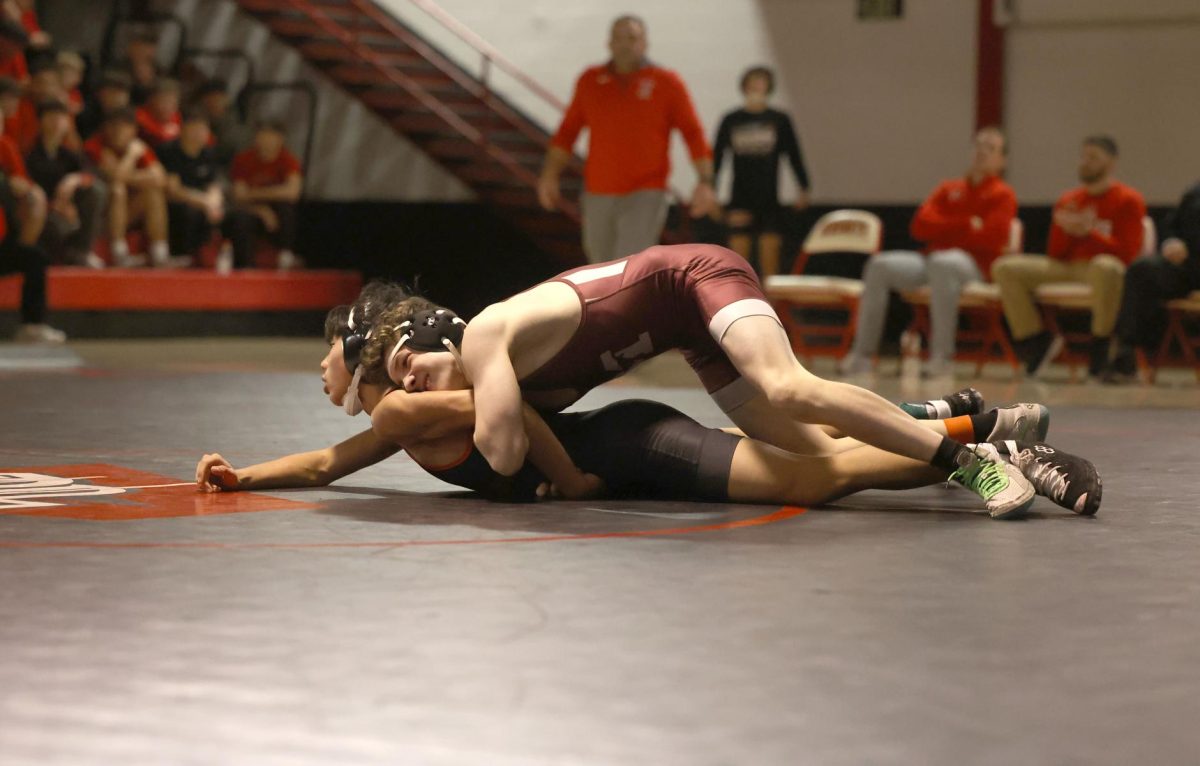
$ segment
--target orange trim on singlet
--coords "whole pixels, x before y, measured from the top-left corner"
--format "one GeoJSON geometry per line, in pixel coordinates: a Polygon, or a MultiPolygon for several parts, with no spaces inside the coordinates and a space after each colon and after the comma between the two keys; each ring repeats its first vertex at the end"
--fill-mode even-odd
{"type": "Polygon", "coordinates": [[[468,439],[465,451],[463,452],[461,456],[452,462],[441,466],[429,466],[419,460],[409,452],[410,457],[421,467],[428,472],[435,472],[451,470],[463,464],[469,457],[474,449],[473,439],[468,439]]]}

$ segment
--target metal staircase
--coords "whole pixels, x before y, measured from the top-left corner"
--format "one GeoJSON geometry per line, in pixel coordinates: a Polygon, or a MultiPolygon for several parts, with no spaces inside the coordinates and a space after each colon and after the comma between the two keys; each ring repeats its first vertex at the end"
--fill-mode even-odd
{"type": "Polygon", "coordinates": [[[574,202],[582,189],[581,162],[576,161],[561,177],[564,198],[559,212],[545,212],[537,203],[536,184],[549,133],[490,89],[488,80],[491,67],[501,69],[561,111],[564,106],[498,52],[428,0],[413,0],[414,4],[433,15],[482,55],[482,74],[474,76],[371,0],[234,0],[240,8],[266,25],[274,35],[299,52],[304,58],[467,185],[500,216],[525,233],[542,250],[566,268],[583,264],[578,207],[574,202]]]}

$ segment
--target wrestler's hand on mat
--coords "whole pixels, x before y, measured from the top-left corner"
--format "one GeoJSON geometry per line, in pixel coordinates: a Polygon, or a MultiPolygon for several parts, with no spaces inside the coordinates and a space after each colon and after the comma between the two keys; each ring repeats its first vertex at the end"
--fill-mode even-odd
{"type": "Polygon", "coordinates": [[[204,455],[197,465],[196,474],[196,482],[199,490],[205,492],[236,491],[239,483],[237,473],[230,463],[218,454],[214,453],[204,455]]]}
{"type": "Polygon", "coordinates": [[[569,486],[562,486],[548,482],[543,482],[538,488],[536,493],[538,498],[545,499],[559,499],[576,500],[589,499],[601,496],[605,493],[606,487],[602,479],[594,474],[579,472],[577,479],[573,480],[569,486]]]}

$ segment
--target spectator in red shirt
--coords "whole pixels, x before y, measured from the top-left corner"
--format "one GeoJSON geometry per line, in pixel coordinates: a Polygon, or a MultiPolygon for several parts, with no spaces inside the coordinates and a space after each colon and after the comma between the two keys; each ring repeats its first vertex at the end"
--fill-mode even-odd
{"type": "Polygon", "coordinates": [[[548,210],[554,210],[560,199],[560,175],[570,161],[575,141],[584,126],[590,131],[582,206],[584,247],[590,262],[608,261],[638,252],[658,242],[667,212],[667,187],[671,130],[678,129],[686,139],[699,180],[691,202],[692,216],[700,217],[716,209],[712,153],[683,80],[674,72],[647,61],[646,25],[639,17],[626,15],[612,22],[608,47],[612,57],[607,63],[587,69],[577,81],[573,98],[548,150],[538,186],[539,202],[548,210]]]}
{"type": "Polygon", "coordinates": [[[90,138],[98,132],[109,113],[131,106],[131,82],[127,73],[117,70],[107,70],[102,75],[96,87],[94,98],[87,104],[77,118],[76,123],[79,134],[84,138],[90,138]]]}
{"type": "Polygon", "coordinates": [[[265,234],[280,250],[278,260],[280,270],[288,270],[298,265],[298,260],[293,251],[296,221],[296,205],[302,192],[302,169],[298,160],[286,147],[286,129],[282,121],[264,120],[257,124],[253,146],[234,157],[230,173],[232,184],[232,201],[236,207],[228,215],[225,230],[231,242],[233,261],[240,269],[252,265],[255,242],[258,236],[265,234]]]}
{"type": "Polygon", "coordinates": [[[130,266],[136,263],[128,248],[126,233],[131,225],[143,222],[149,243],[150,262],[156,266],[167,266],[170,261],[166,199],[166,175],[153,150],[137,137],[136,116],[131,108],[117,110],[108,116],[100,132],[84,143],[84,150],[107,184],[109,192],[109,231],[114,265],[130,266]]]}
{"type": "MultiPolygon", "coordinates": [[[[0,135],[0,167],[7,181],[4,187],[15,203],[15,217],[19,227],[17,238],[20,244],[29,247],[35,246],[40,238],[46,219],[46,197],[39,187],[31,181],[22,155],[14,141],[7,135],[0,135]]],[[[10,219],[9,228],[13,228],[10,219]]]]}
{"type": "Polygon", "coordinates": [[[0,14],[0,76],[10,77],[20,83],[24,83],[28,78],[28,69],[24,53],[29,41],[28,35],[19,23],[6,15],[0,14]]]}
{"type": "Polygon", "coordinates": [[[926,244],[926,254],[898,250],[879,254],[869,259],[863,274],[864,288],[858,311],[858,322],[854,345],[840,366],[845,375],[870,371],[882,337],[890,293],[931,286],[930,318],[931,322],[930,356],[927,373],[934,376],[953,373],[959,297],[967,283],[986,281],[992,262],[1000,256],[1009,240],[1012,223],[1018,209],[1015,193],[1002,179],[1007,159],[1006,137],[998,127],[986,127],[976,132],[970,167],[964,176],[943,181],[919,208],[911,223],[911,236],[926,244]]]}
{"type": "Polygon", "coordinates": [[[154,148],[175,140],[179,137],[181,122],[179,107],[180,103],[180,87],[178,82],[169,78],[159,78],[150,96],[145,104],[137,109],[137,115],[140,138],[154,148]]]}
{"type": "Polygon", "coordinates": [[[92,249],[102,222],[107,191],[105,185],[85,168],[82,154],[66,143],[74,131],[68,106],[60,101],[47,101],[39,105],[39,137],[26,157],[26,165],[30,175],[50,201],[46,225],[40,242],[51,258],[70,264],[102,269],[104,263],[92,249]]]}
{"type": "Polygon", "coordinates": [[[1090,377],[1100,377],[1108,366],[1112,336],[1119,310],[1125,268],[1142,250],[1143,224],[1146,208],[1141,194],[1113,178],[1118,152],[1116,142],[1110,136],[1098,135],[1084,139],[1078,173],[1083,185],[1063,194],[1055,205],[1047,256],[1009,255],[997,260],[992,274],[1001,291],[1005,315],[1029,375],[1034,376],[1062,350],[1063,339],[1046,331],[1034,300],[1034,290],[1040,285],[1051,282],[1079,282],[1091,287],[1092,297],[1090,377]]]}

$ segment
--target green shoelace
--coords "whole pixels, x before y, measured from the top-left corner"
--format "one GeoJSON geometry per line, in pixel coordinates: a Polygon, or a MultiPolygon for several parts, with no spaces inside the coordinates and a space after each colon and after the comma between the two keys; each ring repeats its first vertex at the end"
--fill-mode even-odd
{"type": "Polygon", "coordinates": [[[1009,482],[1008,477],[1001,464],[985,459],[979,459],[971,464],[962,467],[951,474],[950,480],[954,480],[988,500],[1006,488],[1009,482]]]}

